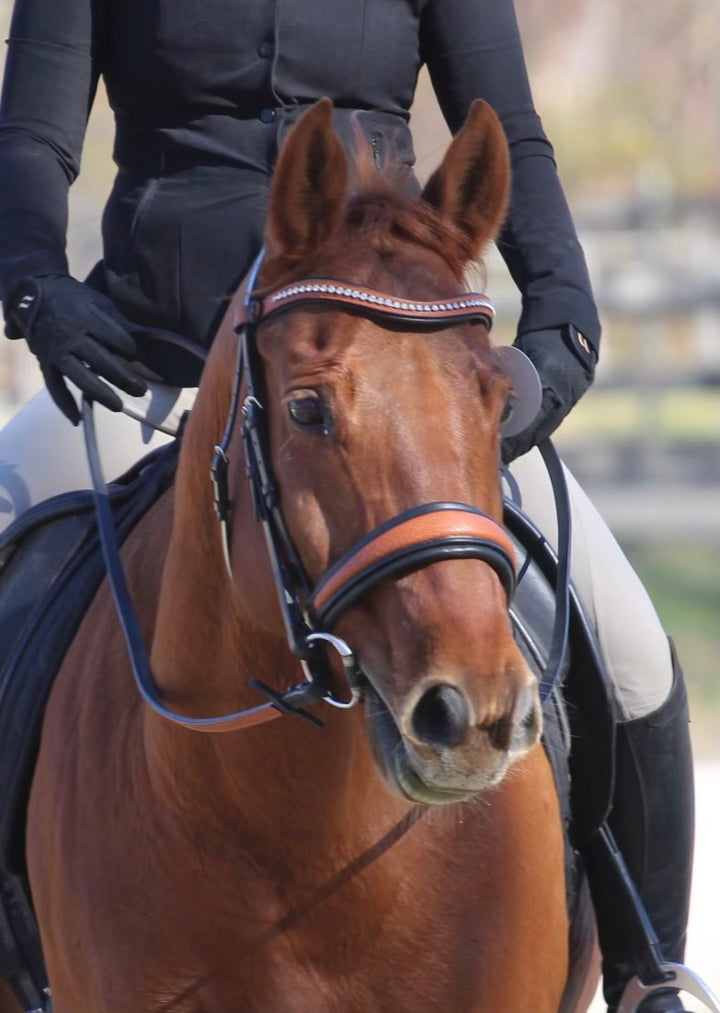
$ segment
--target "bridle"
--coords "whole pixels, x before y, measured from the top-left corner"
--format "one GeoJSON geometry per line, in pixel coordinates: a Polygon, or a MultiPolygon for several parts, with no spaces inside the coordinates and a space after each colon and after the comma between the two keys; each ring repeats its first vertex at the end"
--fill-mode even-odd
{"type": "Polygon", "coordinates": [[[497,574],[510,600],[515,586],[514,550],[509,536],[497,522],[471,504],[451,502],[421,503],[384,522],[354,545],[312,587],[289,534],[281,508],[281,498],[269,460],[268,436],[257,344],[257,329],[265,322],[295,308],[321,305],[367,318],[394,329],[435,331],[460,324],[480,324],[489,330],[495,312],[490,301],[479,293],[464,293],[450,299],[428,302],[402,299],[361,286],[328,279],[304,279],[258,296],[254,288],[262,258],[258,258],[248,282],[246,295],[237,319],[238,354],[233,396],[223,439],[215,449],[212,471],[216,509],[222,529],[223,546],[228,570],[232,578],[230,521],[231,509],[227,486],[228,448],[240,414],[242,418],[242,439],[256,519],[262,524],[290,649],[301,660],[307,681],[283,695],[255,679],[252,684],[271,699],[276,707],[307,716],[303,706],[321,697],[336,705],[344,703],[333,693],[331,676],[323,650],[324,642],[339,652],[352,691],[360,673],[348,644],[329,632],[342,614],[383,580],[450,558],[475,558],[488,564],[497,574]]]}
{"type": "Polygon", "coordinates": [[[405,300],[363,287],[327,279],[305,279],[260,295],[254,289],[262,259],[261,252],[249,276],[244,299],[236,324],[238,345],[233,394],[222,440],[215,448],[211,472],[226,564],[231,578],[231,531],[232,505],[228,492],[228,449],[240,414],[245,462],[256,519],[261,522],[290,650],[300,661],[306,680],[281,692],[254,678],[249,683],[266,698],[264,702],[236,713],[206,718],[186,717],[164,706],[154,680],[140,626],[130,597],[120,560],[108,492],[100,464],[91,403],[84,399],[83,414],[88,460],[92,478],[101,545],[138,692],[149,706],[163,717],[192,730],[215,732],[232,731],[256,725],[283,714],[297,716],[322,727],[322,722],[306,707],[321,700],[342,709],[356,704],[363,675],[351,647],[330,631],[342,614],[382,581],[449,559],[472,558],[487,563],[498,577],[510,601],[516,584],[515,558],[512,540],[501,525],[473,505],[456,502],[421,503],[380,524],[344,553],[313,586],[308,577],[288,531],[282,511],[280,493],[270,463],[269,442],[256,331],[266,321],[292,309],[320,304],[373,320],[390,329],[436,331],[460,324],[479,324],[489,330],[495,311],[486,296],[471,292],[433,302],[405,300]],[[326,650],[329,645],[339,654],[347,684],[338,693],[326,650]]]}

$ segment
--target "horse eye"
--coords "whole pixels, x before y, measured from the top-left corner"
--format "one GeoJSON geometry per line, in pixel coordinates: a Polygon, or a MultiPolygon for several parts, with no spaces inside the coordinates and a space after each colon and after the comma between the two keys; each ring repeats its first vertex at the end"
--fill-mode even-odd
{"type": "Polygon", "coordinates": [[[320,396],[315,391],[307,391],[289,401],[288,406],[289,415],[293,423],[300,428],[309,429],[319,429],[328,431],[326,408],[320,396]]]}
{"type": "Polygon", "coordinates": [[[511,395],[506,401],[503,408],[500,419],[500,424],[501,426],[511,418],[514,410],[514,399],[511,395]]]}

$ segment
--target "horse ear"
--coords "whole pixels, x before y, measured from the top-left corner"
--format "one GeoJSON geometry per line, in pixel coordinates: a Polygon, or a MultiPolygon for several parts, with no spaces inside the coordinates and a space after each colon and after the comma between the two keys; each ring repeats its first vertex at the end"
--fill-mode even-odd
{"type": "Polygon", "coordinates": [[[303,257],[317,249],[332,232],[339,222],[347,188],[348,168],[346,156],[332,124],[332,101],[323,98],[304,113],[289,133],[281,151],[274,174],[266,230],[266,245],[269,256],[303,257]]]}
{"type": "Polygon", "coordinates": [[[424,200],[437,208],[455,224],[469,241],[471,258],[478,257],[488,242],[497,235],[506,213],[510,186],[510,168],[508,144],[501,124],[492,107],[480,99],[472,103],[464,125],[452,141],[441,164],[428,181],[422,194],[424,200]]]}

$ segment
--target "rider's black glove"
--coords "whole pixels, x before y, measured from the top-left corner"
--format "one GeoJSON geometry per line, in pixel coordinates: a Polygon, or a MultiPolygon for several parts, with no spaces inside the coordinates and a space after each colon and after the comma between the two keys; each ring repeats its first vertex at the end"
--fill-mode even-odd
{"type": "Polygon", "coordinates": [[[526,452],[553,433],[571,409],[593,382],[597,354],[573,325],[567,325],[562,328],[532,332],[519,336],[514,344],[528,356],[538,372],[542,386],[542,402],[540,410],[532,424],[522,432],[502,440],[502,457],[506,464],[526,452]]]}
{"type": "Polygon", "coordinates": [[[100,376],[132,396],[141,396],[147,389],[146,383],[130,364],[138,355],[137,343],[132,335],[133,326],[116,308],[110,299],[86,285],[66,275],[29,278],[19,285],[5,305],[6,333],[9,338],[24,338],[37,358],[49,393],[58,407],[75,426],[80,420],[79,410],[63,378],[71,380],[84,394],[113,411],[122,411],[122,401],[100,376]]]}

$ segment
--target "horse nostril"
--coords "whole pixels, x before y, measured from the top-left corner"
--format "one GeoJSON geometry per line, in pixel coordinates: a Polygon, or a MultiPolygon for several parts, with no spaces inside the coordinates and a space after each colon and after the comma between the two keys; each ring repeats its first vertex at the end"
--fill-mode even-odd
{"type": "Polygon", "coordinates": [[[527,688],[521,700],[521,714],[515,737],[517,747],[524,750],[539,740],[542,724],[542,714],[539,706],[536,686],[527,688]]]}
{"type": "Polygon", "coordinates": [[[536,702],[536,692],[534,687],[526,687],[518,696],[512,712],[481,725],[491,747],[500,752],[524,752],[535,744],[539,736],[541,718],[536,702]]]}
{"type": "Polygon", "coordinates": [[[485,728],[490,744],[493,748],[500,752],[506,752],[510,745],[512,737],[513,727],[512,720],[508,717],[504,717],[493,722],[485,728]]]}
{"type": "Polygon", "coordinates": [[[417,703],[412,718],[412,728],[418,738],[434,746],[451,748],[458,745],[468,732],[470,721],[470,713],[466,699],[462,692],[450,684],[440,684],[430,688],[417,703]]]}

